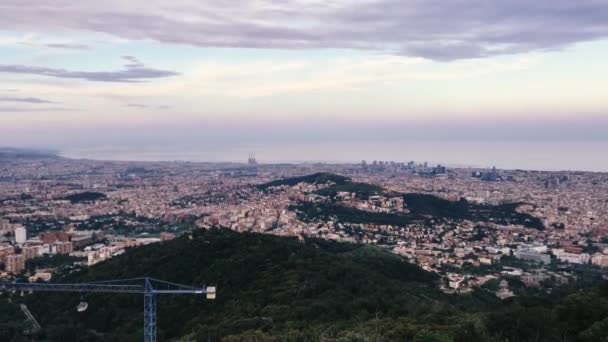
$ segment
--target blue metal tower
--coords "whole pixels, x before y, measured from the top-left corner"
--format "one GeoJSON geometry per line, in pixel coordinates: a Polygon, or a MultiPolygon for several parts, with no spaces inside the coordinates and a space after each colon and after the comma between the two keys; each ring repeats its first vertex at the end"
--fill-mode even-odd
{"type": "Polygon", "coordinates": [[[144,304],[144,342],[156,342],[156,300],[153,287],[149,279],[146,278],[145,281],[144,304]]]}
{"type": "Polygon", "coordinates": [[[0,291],[33,291],[56,292],[78,292],[83,293],[87,292],[102,293],[119,293],[144,294],[144,342],[156,342],[156,295],[169,294],[197,294],[204,295],[208,299],[215,299],[217,289],[213,286],[204,286],[200,288],[196,288],[146,277],[140,278],[75,284],[43,283],[0,283],[0,291]]]}

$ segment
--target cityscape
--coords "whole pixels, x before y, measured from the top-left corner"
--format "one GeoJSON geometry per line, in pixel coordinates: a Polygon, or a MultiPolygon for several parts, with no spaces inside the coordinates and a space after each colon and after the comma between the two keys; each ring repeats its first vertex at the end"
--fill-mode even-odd
{"type": "MultiPolygon", "coordinates": [[[[558,283],[575,282],[580,273],[595,273],[608,276],[608,174],[591,172],[551,172],[515,170],[453,168],[421,162],[365,161],[355,164],[308,164],[280,165],[259,163],[252,153],[246,163],[141,162],[114,162],[47,157],[23,158],[1,165],[0,216],[2,278],[8,280],[26,276],[30,282],[51,280],[56,268],[87,267],[121,254],[131,247],[167,241],[196,229],[226,228],[239,232],[252,232],[301,238],[314,237],[344,242],[372,244],[402,256],[426,270],[439,274],[445,280],[437,285],[447,292],[465,293],[491,280],[506,276],[519,278],[527,286],[540,286],[543,281],[558,283]],[[328,209],[320,217],[306,217],[301,206],[329,205],[350,209],[354,212],[341,212],[328,209]],[[405,215],[419,212],[421,203],[432,209],[421,219],[410,219],[405,215]],[[363,219],[356,216],[357,212],[372,215],[363,219]],[[319,175],[330,175],[326,181],[318,180],[319,175]]],[[[495,295],[503,297],[514,294],[502,287],[495,295]]]]}
{"type": "Polygon", "coordinates": [[[0,0],[0,342],[355,342],[608,342],[608,25],[608,0],[284,0],[0,0]]]}

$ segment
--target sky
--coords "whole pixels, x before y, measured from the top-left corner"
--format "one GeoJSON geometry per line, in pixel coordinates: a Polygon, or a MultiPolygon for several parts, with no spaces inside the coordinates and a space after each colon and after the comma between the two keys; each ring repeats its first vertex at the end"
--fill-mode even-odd
{"type": "MultiPolygon", "coordinates": [[[[211,144],[215,146],[277,144],[420,141],[606,141],[608,137],[608,0],[562,0],[540,1],[516,0],[229,0],[79,0],[0,0],[0,146],[50,147],[64,150],[116,146],[173,146],[211,144]]],[[[330,159],[319,151],[317,159],[330,159]]]]}

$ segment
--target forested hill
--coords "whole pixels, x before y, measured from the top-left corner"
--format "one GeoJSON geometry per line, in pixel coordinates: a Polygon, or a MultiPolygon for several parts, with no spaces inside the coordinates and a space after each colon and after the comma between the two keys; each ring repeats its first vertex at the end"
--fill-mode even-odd
{"type": "MultiPolygon", "coordinates": [[[[218,284],[218,298],[215,302],[203,301],[200,297],[178,296],[159,298],[158,311],[160,341],[192,334],[196,339],[205,340],[234,335],[248,335],[253,331],[274,336],[301,336],[310,341],[316,340],[320,333],[331,326],[336,335],[345,334],[359,322],[366,322],[377,317],[422,317],[436,313],[445,308],[435,305],[437,276],[404,261],[399,257],[371,246],[344,244],[314,239],[301,242],[296,239],[256,234],[241,234],[226,230],[196,231],[192,239],[184,237],[175,240],[134,249],[82,273],[54,280],[58,282],[84,282],[96,280],[123,279],[145,276],[186,284],[218,284]]],[[[140,341],[141,335],[143,298],[128,295],[88,295],[89,308],[85,314],[78,314],[75,309],[81,298],[77,295],[51,294],[33,294],[27,301],[29,309],[39,318],[47,336],[56,341],[140,341]]]]}
{"type": "Polygon", "coordinates": [[[257,187],[262,190],[267,189],[271,187],[282,186],[292,186],[296,185],[300,183],[315,184],[326,184],[331,182],[339,185],[343,185],[352,181],[347,177],[330,173],[316,173],[310,175],[281,179],[258,185],[257,187]]]}
{"type": "Polygon", "coordinates": [[[69,200],[72,203],[90,202],[94,202],[94,201],[106,199],[107,197],[105,194],[97,192],[83,192],[81,193],[77,193],[66,196],[65,200],[69,200]]]}
{"type": "MultiPolygon", "coordinates": [[[[503,303],[490,293],[480,290],[468,295],[446,295],[437,290],[438,277],[404,261],[399,257],[371,246],[347,244],[311,239],[301,242],[296,239],[246,233],[241,234],[226,230],[195,231],[192,237],[185,236],[172,241],[132,249],[125,254],[84,271],[53,280],[75,282],[131,278],[146,276],[192,285],[218,284],[217,301],[205,301],[196,296],[160,297],[158,301],[159,341],[478,341],[602,341],[597,337],[608,336],[608,291],[601,289],[554,291],[551,296],[521,297],[503,303]]],[[[0,314],[0,341],[141,341],[143,298],[138,295],[89,295],[83,298],[78,295],[46,293],[12,297],[12,304],[8,304],[4,295],[0,300],[0,312],[13,312],[9,315],[0,314]],[[23,300],[44,328],[37,336],[21,337],[23,318],[13,306],[23,300]],[[75,309],[82,299],[89,302],[88,311],[78,314],[75,309]]]]}

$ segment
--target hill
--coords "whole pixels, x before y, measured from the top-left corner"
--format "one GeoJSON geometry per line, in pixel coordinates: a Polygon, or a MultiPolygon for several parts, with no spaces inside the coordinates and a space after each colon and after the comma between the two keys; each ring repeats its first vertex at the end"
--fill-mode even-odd
{"type": "Polygon", "coordinates": [[[58,158],[56,151],[46,150],[30,149],[22,148],[4,147],[0,147],[0,161],[5,160],[30,159],[41,159],[58,158]]]}
{"type": "Polygon", "coordinates": [[[353,193],[359,198],[363,199],[367,199],[373,195],[384,194],[384,189],[378,185],[365,183],[348,182],[343,184],[336,184],[329,187],[318,190],[316,193],[323,196],[327,196],[332,197],[336,196],[340,192],[346,192],[353,193]]]}
{"type": "MultiPolygon", "coordinates": [[[[299,219],[308,222],[335,220],[342,223],[363,223],[382,224],[398,226],[406,226],[413,223],[424,224],[432,228],[436,222],[442,222],[448,220],[460,221],[465,220],[488,222],[504,225],[516,224],[535,229],[543,230],[544,226],[541,220],[531,215],[517,211],[518,203],[514,203],[499,205],[490,205],[470,203],[464,199],[457,201],[449,201],[432,195],[412,193],[402,195],[409,211],[408,213],[384,213],[372,212],[342,205],[334,201],[326,203],[322,202],[309,202],[299,201],[289,207],[289,209],[296,212],[299,219]]],[[[335,187],[330,187],[317,192],[321,194],[332,194],[327,190],[335,187]]],[[[363,193],[362,199],[373,192],[363,193]]],[[[373,184],[369,189],[374,189],[373,184]]]]}
{"type": "Polygon", "coordinates": [[[93,202],[98,200],[102,200],[108,198],[105,194],[97,192],[84,192],[80,193],[70,194],[64,198],[72,203],[93,202]]]}
{"type": "Polygon", "coordinates": [[[362,223],[385,224],[400,226],[406,226],[414,222],[427,224],[431,227],[434,223],[449,220],[460,221],[465,220],[487,222],[491,222],[502,225],[514,224],[536,229],[543,230],[544,226],[542,220],[527,213],[521,213],[516,210],[523,203],[511,203],[499,205],[481,204],[472,203],[463,198],[458,201],[450,201],[430,194],[389,192],[375,184],[353,182],[350,178],[330,173],[318,173],[305,176],[281,179],[256,186],[261,190],[266,191],[270,188],[281,186],[292,186],[300,183],[317,184],[325,184],[332,183],[330,186],[317,190],[316,194],[330,198],[330,203],[317,203],[297,202],[289,208],[297,212],[300,219],[307,222],[320,220],[325,221],[334,219],[344,223],[362,223]],[[392,197],[401,196],[410,213],[389,214],[385,213],[374,213],[340,205],[336,199],[338,192],[345,192],[354,193],[357,198],[365,200],[374,195],[383,195],[392,197]]]}
{"type": "MultiPolygon", "coordinates": [[[[608,290],[600,288],[585,290],[554,291],[551,296],[528,296],[503,302],[484,290],[461,296],[442,294],[436,287],[438,277],[406,262],[397,256],[371,246],[339,243],[313,239],[301,242],[296,239],[248,233],[241,234],[226,230],[195,231],[191,239],[186,236],[167,242],[132,249],[125,254],[83,271],[59,277],[56,282],[80,282],[148,276],[186,284],[218,284],[218,299],[212,302],[189,296],[159,297],[158,302],[159,341],[488,341],[601,341],[595,338],[608,332],[608,290]]],[[[44,329],[38,335],[24,339],[19,332],[21,327],[15,321],[3,321],[0,327],[0,341],[141,341],[143,299],[136,295],[89,295],[83,298],[77,295],[45,293],[23,297],[12,296],[14,301],[25,300],[30,310],[38,319],[44,329]],[[89,301],[89,309],[84,313],[76,313],[75,306],[83,299],[89,301]]],[[[14,313],[9,317],[19,316],[1,297],[1,311],[14,313]]]]}
{"type": "MultiPolygon", "coordinates": [[[[204,302],[198,297],[158,298],[159,337],[163,340],[176,338],[190,334],[197,339],[204,340],[230,336],[236,339],[254,332],[275,337],[298,336],[309,341],[317,340],[321,333],[337,337],[350,332],[357,322],[367,322],[378,317],[409,317],[423,327],[434,327],[423,319],[446,310],[458,310],[440,305],[436,298],[444,296],[436,289],[437,276],[430,274],[392,254],[371,246],[346,244],[314,239],[307,240],[303,243],[296,239],[254,234],[240,234],[225,230],[197,231],[192,240],[184,237],[168,242],[134,249],[123,255],[78,274],[67,275],[56,282],[83,282],[95,280],[132,278],[145,275],[186,284],[200,284],[211,282],[218,284],[218,299],[214,302],[204,302]]],[[[32,294],[26,302],[45,329],[43,338],[65,341],[137,341],[141,340],[142,297],[125,295],[91,295],[86,297],[90,304],[87,313],[79,314],[74,309],[81,299],[77,294],[32,294]]]]}
{"type": "Polygon", "coordinates": [[[258,185],[257,188],[261,190],[267,189],[271,187],[286,186],[292,186],[296,185],[300,183],[315,184],[327,184],[332,182],[338,185],[343,185],[350,182],[350,179],[346,177],[330,173],[317,173],[309,175],[282,179],[281,179],[258,185]]]}
{"type": "Polygon", "coordinates": [[[451,201],[427,194],[409,193],[403,195],[404,200],[413,215],[425,216],[429,216],[441,219],[450,218],[448,219],[461,220],[482,221],[486,222],[491,221],[495,223],[503,225],[516,224],[540,230],[544,230],[544,225],[540,219],[529,214],[521,213],[516,210],[522,203],[511,203],[499,205],[481,204],[472,203],[463,198],[458,201],[451,201]]]}

